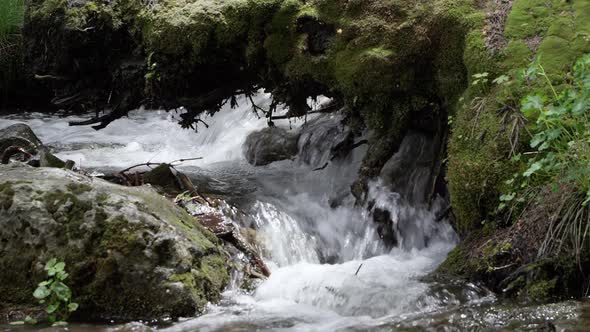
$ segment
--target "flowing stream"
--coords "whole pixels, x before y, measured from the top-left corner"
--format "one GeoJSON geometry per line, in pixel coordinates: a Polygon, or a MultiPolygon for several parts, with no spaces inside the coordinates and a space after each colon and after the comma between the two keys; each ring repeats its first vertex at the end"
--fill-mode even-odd
{"type": "MultiPolygon", "coordinates": [[[[585,330],[590,311],[587,304],[573,301],[540,306],[520,307],[499,301],[494,294],[477,285],[457,280],[435,280],[427,277],[445,258],[459,240],[447,221],[436,222],[436,204],[429,209],[422,206],[411,206],[380,179],[371,183],[368,195],[374,206],[389,212],[399,232],[398,245],[392,249],[382,245],[367,206],[356,206],[349,190],[367,148],[358,147],[342,160],[332,162],[324,170],[312,171],[314,164],[323,164],[328,155],[317,138],[315,145],[300,145],[300,154],[293,159],[256,167],[249,165],[243,155],[243,144],[248,134],[265,128],[267,123],[253,112],[249,103],[242,98],[237,109],[225,108],[217,114],[203,118],[210,128],[199,125],[198,130],[181,130],[178,125],[178,113],[172,112],[139,110],[99,131],[86,127],[69,127],[67,122],[81,117],[28,113],[0,117],[0,128],[20,121],[29,124],[44,143],[52,148],[60,158],[73,160],[81,167],[98,173],[148,162],[166,162],[186,158],[203,157],[203,159],[183,163],[179,169],[193,177],[198,186],[226,197],[248,215],[247,225],[257,230],[257,239],[263,248],[263,258],[273,273],[269,279],[261,282],[251,291],[240,290],[237,277],[227,288],[220,303],[208,305],[205,315],[156,326],[146,322],[94,325],[71,325],[68,329],[75,331],[149,331],[159,329],[170,331],[396,331],[432,330],[441,331],[517,329],[532,331],[549,326],[585,330]]],[[[306,126],[305,120],[276,121],[277,125],[294,132],[306,126]]],[[[260,105],[269,104],[269,96],[260,93],[254,100],[260,105]]],[[[327,116],[320,121],[336,123],[337,115],[327,116]]],[[[6,330],[26,330],[30,327],[0,327],[6,330]]],[[[314,131],[321,134],[323,126],[314,131]]]]}

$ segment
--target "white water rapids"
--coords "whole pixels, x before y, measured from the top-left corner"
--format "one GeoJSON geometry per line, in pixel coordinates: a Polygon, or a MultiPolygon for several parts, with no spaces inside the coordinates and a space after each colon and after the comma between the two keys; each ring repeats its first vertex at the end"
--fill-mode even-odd
{"type": "MultiPolygon", "coordinates": [[[[400,248],[386,250],[379,239],[368,211],[365,207],[355,207],[349,189],[366,149],[357,148],[343,162],[330,164],[325,170],[315,172],[298,160],[276,162],[264,167],[249,166],[243,157],[242,146],[248,134],[266,127],[266,120],[256,117],[246,99],[238,99],[240,107],[234,110],[227,107],[212,117],[203,117],[209,128],[199,125],[198,132],[180,129],[176,113],[172,112],[138,110],[99,131],[86,127],[69,127],[66,122],[83,118],[30,113],[0,118],[0,128],[19,122],[26,122],[44,143],[52,147],[60,158],[74,160],[80,167],[98,169],[113,168],[120,169],[146,162],[167,162],[184,158],[203,157],[203,159],[182,164],[185,172],[203,172],[229,187],[235,186],[245,200],[249,199],[250,214],[264,249],[264,257],[273,274],[250,293],[230,286],[225,293],[221,303],[208,306],[207,312],[199,318],[188,318],[164,328],[169,331],[342,331],[391,330],[415,327],[419,320],[461,306],[493,301],[493,296],[476,286],[464,283],[442,287],[438,282],[425,282],[420,280],[437,267],[456,244],[456,235],[447,222],[436,222],[434,212],[406,205],[378,180],[371,184],[369,197],[377,206],[390,212],[393,217],[412,215],[412,227],[400,225],[403,229],[400,248]],[[342,204],[334,208],[329,205],[334,196],[339,196],[342,204]]],[[[152,329],[140,322],[104,328],[119,331],[152,329]]],[[[282,119],[277,125],[296,131],[303,123],[302,119],[292,123],[282,119]]],[[[259,94],[254,101],[262,105],[270,102],[267,95],[259,94]]],[[[434,326],[431,320],[425,325],[434,326]]]]}

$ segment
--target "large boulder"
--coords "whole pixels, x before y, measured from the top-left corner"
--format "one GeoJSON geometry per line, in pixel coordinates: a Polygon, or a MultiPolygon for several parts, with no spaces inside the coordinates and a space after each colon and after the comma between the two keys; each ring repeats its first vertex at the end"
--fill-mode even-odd
{"type": "Polygon", "coordinates": [[[298,135],[292,134],[284,129],[276,127],[269,127],[260,131],[250,134],[247,138],[244,144],[244,154],[249,163],[256,166],[265,165],[281,160],[289,159],[295,156],[298,151],[297,140],[298,142],[298,135]]]}
{"type": "Polygon", "coordinates": [[[80,304],[79,314],[85,319],[155,319],[165,317],[189,316],[201,311],[207,302],[216,301],[229,279],[225,258],[216,237],[180,208],[159,195],[150,187],[125,187],[90,178],[71,171],[53,168],[35,168],[16,163],[0,166],[0,295],[0,306],[35,304],[32,293],[38,283],[45,277],[43,266],[45,262],[54,257],[65,261],[70,275],[67,282],[73,291],[73,299],[80,304]]]}

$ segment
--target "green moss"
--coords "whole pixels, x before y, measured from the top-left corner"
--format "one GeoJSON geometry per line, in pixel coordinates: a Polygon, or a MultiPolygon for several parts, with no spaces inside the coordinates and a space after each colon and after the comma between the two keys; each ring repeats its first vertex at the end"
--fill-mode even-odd
{"type": "Polygon", "coordinates": [[[470,258],[465,248],[458,246],[451,251],[448,255],[444,262],[438,267],[436,272],[438,273],[457,276],[469,277],[475,273],[476,269],[472,266],[470,258]]]}
{"type": "Polygon", "coordinates": [[[527,299],[536,302],[545,302],[551,298],[556,292],[557,278],[554,278],[550,280],[543,280],[527,285],[524,289],[520,291],[520,297],[526,296],[527,299]]]}
{"type": "Polygon", "coordinates": [[[218,293],[229,281],[229,276],[225,260],[219,255],[209,255],[204,257],[199,263],[199,269],[193,269],[189,272],[171,275],[168,280],[173,283],[177,282],[181,283],[190,290],[193,298],[197,303],[201,310],[208,301],[208,300],[218,298],[218,293]]]}
{"type": "Polygon", "coordinates": [[[139,189],[137,194],[143,201],[135,203],[138,209],[145,212],[154,211],[158,211],[159,218],[172,223],[176,228],[184,233],[201,251],[206,252],[216,247],[220,240],[216,236],[204,227],[184,210],[178,207],[171,207],[169,201],[162,197],[158,197],[150,194],[146,194],[143,190],[139,189]]]}
{"type": "Polygon", "coordinates": [[[496,112],[496,104],[492,97],[473,101],[468,104],[462,103],[453,124],[453,132],[449,145],[448,179],[452,205],[457,219],[457,229],[462,234],[467,234],[470,230],[479,229],[483,225],[482,221],[492,219],[498,205],[498,198],[503,187],[503,183],[514,173],[513,166],[507,158],[510,148],[509,133],[503,125],[501,115],[496,112]],[[479,102],[482,106],[478,107],[479,102]]]}
{"type": "Polygon", "coordinates": [[[12,183],[10,182],[0,183],[0,209],[3,210],[7,210],[12,206],[13,200],[15,193],[12,187],[12,183]]]}
{"type": "Polygon", "coordinates": [[[65,186],[69,191],[76,195],[79,195],[92,190],[92,186],[91,188],[88,184],[82,183],[72,182],[65,186]]]}
{"type": "Polygon", "coordinates": [[[533,59],[534,53],[524,41],[520,40],[513,40],[508,43],[505,53],[510,54],[502,64],[502,69],[506,72],[508,72],[515,69],[527,67],[533,59]]]}
{"type": "MultiPolygon", "coordinates": [[[[511,165],[508,161],[510,135],[506,129],[506,114],[498,111],[506,105],[517,105],[525,87],[511,85],[509,94],[491,88],[484,92],[470,84],[468,89],[463,95],[464,101],[456,105],[452,136],[449,145],[448,178],[452,204],[457,218],[458,228],[463,235],[471,230],[481,228],[485,220],[494,220],[499,195],[504,187],[503,182],[518,170],[516,164],[511,165]],[[475,98],[484,98],[485,105],[482,109],[475,106],[480,100],[475,98]]],[[[559,0],[516,0],[508,16],[505,31],[508,46],[494,57],[487,48],[480,27],[476,23],[467,35],[464,59],[470,81],[474,74],[487,72],[492,79],[502,74],[508,74],[512,77],[516,76],[516,72],[527,65],[537,55],[556,87],[565,81],[568,70],[573,62],[589,47],[588,39],[583,38],[587,23],[580,18],[588,18],[588,6],[559,0]]],[[[542,80],[538,80],[533,86],[526,86],[527,91],[548,88],[542,80]]],[[[517,144],[529,144],[523,141],[517,144]]]]}

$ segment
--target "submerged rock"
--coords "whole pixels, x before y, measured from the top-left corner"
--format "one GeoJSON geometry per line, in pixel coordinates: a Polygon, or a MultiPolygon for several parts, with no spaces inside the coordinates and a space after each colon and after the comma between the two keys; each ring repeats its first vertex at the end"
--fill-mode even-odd
{"type": "Polygon", "coordinates": [[[410,131],[404,138],[397,153],[396,153],[386,162],[381,171],[380,176],[386,186],[391,190],[400,194],[405,200],[414,205],[427,203],[432,194],[434,166],[439,155],[438,145],[433,138],[426,134],[415,131],[410,131]]]}
{"type": "Polygon", "coordinates": [[[249,163],[256,166],[266,165],[273,162],[292,158],[297,154],[298,150],[297,141],[299,135],[292,134],[284,129],[276,127],[269,127],[260,131],[253,133],[248,136],[244,145],[244,154],[249,163]]]}
{"type": "Polygon", "coordinates": [[[307,122],[301,131],[301,135],[298,141],[299,151],[299,159],[303,162],[314,167],[322,166],[333,158],[342,157],[341,154],[347,154],[350,150],[350,146],[354,143],[351,129],[343,125],[341,116],[324,116],[307,122]]]}
{"type": "Polygon", "coordinates": [[[224,256],[216,238],[183,210],[147,187],[124,187],[62,169],[21,166],[16,164],[0,166],[0,282],[1,304],[32,305],[36,302],[31,293],[45,276],[43,268],[45,262],[54,257],[66,261],[70,276],[67,281],[73,292],[73,299],[80,304],[79,314],[85,319],[155,319],[165,317],[191,316],[202,310],[207,301],[216,301],[229,278],[224,256]]]}

